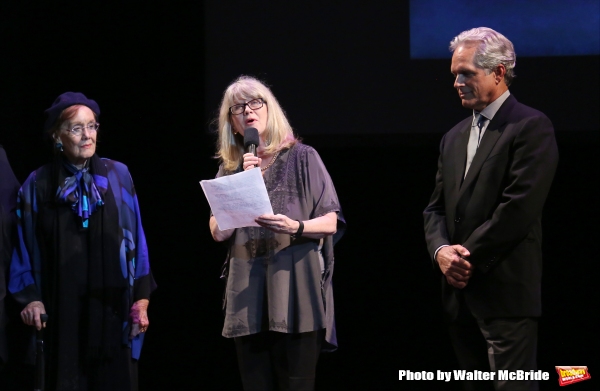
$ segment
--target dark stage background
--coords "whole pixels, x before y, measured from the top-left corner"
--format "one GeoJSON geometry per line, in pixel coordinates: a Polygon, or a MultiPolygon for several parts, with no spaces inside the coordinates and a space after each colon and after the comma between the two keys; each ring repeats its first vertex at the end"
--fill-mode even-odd
{"type": "MultiPolygon", "coordinates": [[[[450,52],[445,60],[409,60],[408,2],[323,2],[317,6],[304,2],[276,5],[237,1],[197,3],[176,1],[152,5],[147,2],[126,2],[113,7],[104,2],[62,2],[31,7],[13,2],[0,3],[0,115],[2,126],[0,137],[19,180],[49,159],[50,147],[42,138],[43,112],[62,91],[81,91],[98,102],[102,109],[99,154],[128,164],[138,191],[153,271],[159,286],[150,303],[150,326],[140,364],[141,389],[241,389],[232,341],[220,336],[222,283],[218,278],[225,248],[212,241],[207,225],[209,208],[197,181],[214,177],[217,170],[211,122],[225,86],[242,73],[266,79],[304,142],[318,149],[336,185],[348,224],[348,232],[336,249],[335,297],[340,349],[335,353],[321,356],[316,388],[326,390],[363,389],[457,389],[458,383],[398,382],[398,369],[417,371],[453,370],[457,368],[441,318],[438,280],[425,250],[421,214],[433,189],[438,144],[443,132],[468,115],[456,96],[449,71],[450,52]]],[[[520,58],[516,69],[518,77],[510,91],[522,102],[546,113],[555,124],[560,152],[560,165],[545,210],[544,316],[540,322],[539,367],[551,374],[543,389],[558,389],[555,365],[588,365],[593,379],[573,387],[590,390],[598,373],[597,293],[598,258],[594,243],[598,236],[597,176],[599,137],[598,56],[582,57],[520,58]]],[[[509,28],[500,31],[511,37],[509,28]]]]}

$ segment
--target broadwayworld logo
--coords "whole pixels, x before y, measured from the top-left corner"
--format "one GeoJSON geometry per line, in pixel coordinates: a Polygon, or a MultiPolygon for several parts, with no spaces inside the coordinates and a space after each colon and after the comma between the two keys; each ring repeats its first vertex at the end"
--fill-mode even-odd
{"type": "Polygon", "coordinates": [[[591,376],[588,370],[587,366],[555,366],[556,370],[558,374],[559,385],[564,386],[572,384],[578,382],[586,380],[591,379],[591,376]]]}

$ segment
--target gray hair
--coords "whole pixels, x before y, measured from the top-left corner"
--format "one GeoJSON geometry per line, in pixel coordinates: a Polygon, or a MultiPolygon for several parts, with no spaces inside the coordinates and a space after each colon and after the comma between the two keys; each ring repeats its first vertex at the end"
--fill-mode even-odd
{"type": "Polygon", "coordinates": [[[485,27],[479,27],[462,32],[451,41],[449,49],[453,52],[460,46],[468,42],[479,42],[476,52],[474,60],[475,65],[480,68],[485,69],[488,73],[494,70],[499,64],[503,64],[506,69],[504,80],[508,87],[515,77],[514,68],[516,64],[516,55],[512,42],[500,33],[492,29],[485,27]]]}

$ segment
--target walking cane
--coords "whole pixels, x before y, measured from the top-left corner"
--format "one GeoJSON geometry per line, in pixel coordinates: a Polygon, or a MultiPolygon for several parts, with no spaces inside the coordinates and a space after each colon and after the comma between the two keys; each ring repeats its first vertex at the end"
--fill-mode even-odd
{"type": "MultiPolygon", "coordinates": [[[[42,327],[40,330],[36,330],[36,347],[35,380],[34,391],[43,391],[45,387],[45,366],[44,349],[43,332],[44,328],[42,327]]],[[[40,318],[42,323],[46,323],[48,320],[48,314],[41,314],[40,318]]]]}

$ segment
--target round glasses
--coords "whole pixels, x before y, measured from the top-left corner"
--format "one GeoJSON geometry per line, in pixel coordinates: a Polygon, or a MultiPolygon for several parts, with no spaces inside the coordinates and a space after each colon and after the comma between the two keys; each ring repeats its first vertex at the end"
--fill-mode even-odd
{"type": "Polygon", "coordinates": [[[262,98],[258,98],[248,101],[247,103],[239,104],[234,105],[229,108],[229,112],[233,115],[237,115],[243,113],[245,109],[245,106],[248,106],[250,109],[255,110],[262,108],[265,102],[262,98]]]}
{"type": "Polygon", "coordinates": [[[91,135],[91,133],[95,133],[98,129],[100,125],[100,124],[96,122],[94,123],[90,123],[86,125],[76,125],[74,126],[70,129],[65,129],[70,135],[74,137],[78,137],[81,136],[85,128],[91,135]]]}

